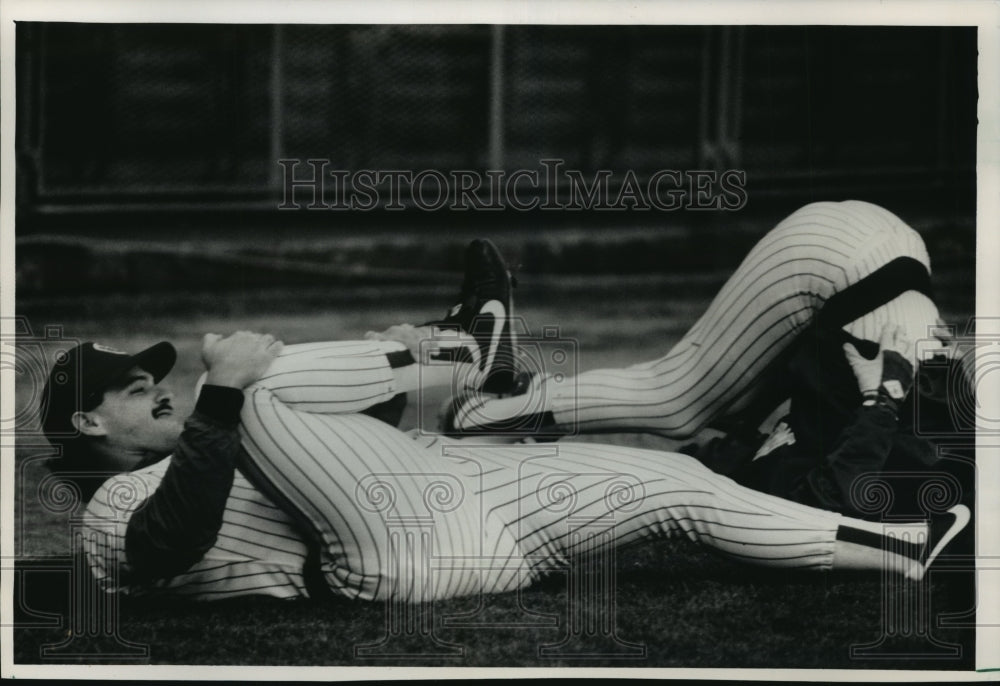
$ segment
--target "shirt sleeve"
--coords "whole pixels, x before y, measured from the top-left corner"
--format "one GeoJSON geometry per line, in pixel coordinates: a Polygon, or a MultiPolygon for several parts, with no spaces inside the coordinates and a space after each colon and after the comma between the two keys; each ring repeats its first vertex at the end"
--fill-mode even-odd
{"type": "Polygon", "coordinates": [[[201,390],[194,413],[187,420],[170,463],[159,486],[130,518],[125,535],[125,550],[130,581],[148,581],[172,577],[189,569],[214,545],[221,527],[227,501],[233,484],[235,468],[241,448],[237,428],[244,398],[241,390],[222,386],[204,385],[201,390]]]}
{"type": "Polygon", "coordinates": [[[798,484],[793,499],[825,509],[849,513],[857,510],[852,504],[852,486],[859,475],[872,472],[881,472],[892,449],[897,427],[897,419],[891,409],[880,404],[859,406],[852,422],[843,429],[837,442],[837,446],[820,465],[810,470],[798,484]]]}

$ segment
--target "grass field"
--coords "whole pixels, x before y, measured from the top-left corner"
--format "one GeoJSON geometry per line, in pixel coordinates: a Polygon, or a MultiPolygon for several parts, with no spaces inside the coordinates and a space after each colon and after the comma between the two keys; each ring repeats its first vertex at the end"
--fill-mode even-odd
{"type": "MultiPolygon", "coordinates": [[[[419,633],[397,637],[382,649],[412,657],[357,657],[356,647],[379,642],[386,634],[385,608],[381,604],[284,602],[262,599],[193,604],[159,601],[122,601],[118,636],[149,648],[139,662],[182,664],[365,665],[699,667],[971,668],[974,632],[961,621],[975,606],[971,575],[964,571],[931,574],[925,619],[886,614],[885,604],[915,602],[912,591],[886,585],[878,575],[782,573],[742,566],[683,541],[664,541],[618,552],[613,612],[580,617],[567,595],[565,575],[556,575],[522,594],[442,602],[420,610],[433,626],[436,642],[419,633]],[[852,657],[851,647],[880,643],[881,657],[852,657]],[[614,631],[575,632],[572,627],[588,618],[596,626],[614,626],[614,631]],[[941,643],[959,645],[958,656],[941,657],[941,643]],[[888,621],[900,622],[886,639],[888,621]]],[[[66,337],[100,340],[131,351],[165,338],[177,344],[180,358],[172,379],[181,411],[192,408],[189,391],[200,369],[198,350],[204,331],[224,333],[243,328],[273,332],[288,343],[327,338],[349,339],[400,321],[419,322],[442,315],[453,293],[448,289],[372,289],[348,292],[298,291],[232,294],[178,293],[168,299],[105,295],[73,313],[57,302],[25,303],[21,308],[37,335],[48,325],[61,325],[66,337]]],[[[699,284],[653,280],[624,299],[617,287],[582,289],[571,284],[541,292],[522,280],[520,314],[534,327],[558,325],[563,336],[578,341],[580,369],[622,365],[659,356],[678,339],[703,308],[718,282],[710,278],[699,284]]],[[[18,450],[17,554],[30,557],[65,556],[70,551],[69,514],[41,505],[36,492],[45,473],[38,458],[45,451],[22,440],[18,450]]],[[[15,663],[75,661],[41,656],[42,646],[64,640],[68,628],[64,619],[59,626],[15,630],[15,663]]],[[[16,388],[20,422],[30,430],[36,382],[25,372],[16,388]]],[[[604,435],[598,440],[670,449],[675,443],[647,435],[604,435]]],[[[85,637],[76,644],[99,655],[107,640],[85,637]]],[[[951,320],[962,320],[972,308],[944,312],[951,320]]],[[[409,409],[403,423],[419,421],[415,410],[409,409]]]]}

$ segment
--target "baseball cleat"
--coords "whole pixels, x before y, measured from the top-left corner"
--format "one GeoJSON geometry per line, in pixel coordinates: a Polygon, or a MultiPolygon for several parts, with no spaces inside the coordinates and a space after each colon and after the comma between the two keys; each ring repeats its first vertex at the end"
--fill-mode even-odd
{"type": "Polygon", "coordinates": [[[947,512],[937,515],[932,515],[928,523],[928,534],[921,557],[910,569],[906,576],[915,581],[920,581],[933,563],[948,544],[961,532],[971,519],[971,512],[967,506],[960,504],[950,508],[947,512]]]}
{"type": "Polygon", "coordinates": [[[457,354],[453,351],[440,353],[455,355],[454,362],[472,362],[478,364],[483,378],[480,388],[491,393],[504,393],[512,387],[516,376],[515,356],[516,336],[511,325],[513,305],[513,290],[516,284],[495,245],[487,239],[476,239],[467,246],[465,256],[465,273],[457,303],[450,309],[442,320],[429,322],[433,326],[444,329],[459,329],[475,338],[478,349],[472,357],[463,357],[463,351],[468,352],[464,347],[457,354]]]}

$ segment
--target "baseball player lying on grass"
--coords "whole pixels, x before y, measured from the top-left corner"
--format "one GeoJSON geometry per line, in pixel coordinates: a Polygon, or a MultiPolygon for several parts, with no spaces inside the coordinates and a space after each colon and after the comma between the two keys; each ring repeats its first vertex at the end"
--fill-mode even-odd
{"type": "MultiPolygon", "coordinates": [[[[925,469],[937,459],[933,445],[913,437],[914,408],[911,390],[916,364],[916,340],[924,353],[949,355],[947,344],[931,335],[942,331],[937,309],[929,295],[930,260],[920,235],[888,210],[861,201],[811,203],[788,216],[758,242],[696,323],[663,358],[625,368],[587,371],[559,385],[539,375],[518,392],[502,396],[468,392],[454,399],[442,429],[451,436],[510,431],[529,425],[549,437],[580,432],[647,431],[675,438],[690,438],[712,423],[726,422],[738,438],[701,447],[698,457],[707,464],[754,488],[826,509],[854,514],[851,487],[858,475],[892,469],[925,469]],[[792,397],[791,413],[766,440],[755,430],[772,409],[792,397]]],[[[947,408],[942,399],[923,397],[923,407],[947,408]]]]}
{"type": "Polygon", "coordinates": [[[887,527],[750,491],[682,454],[586,443],[503,445],[403,432],[362,412],[418,387],[458,382],[471,387],[511,371],[492,369],[505,336],[470,336],[474,317],[492,317],[500,333],[509,323],[511,281],[493,245],[480,241],[470,245],[460,302],[436,328],[458,330],[429,353],[439,364],[420,364],[402,341],[374,340],[284,346],[270,336],[241,332],[225,338],[206,334],[201,352],[207,370],[193,414],[183,423],[173,412],[171,393],[159,384],[175,362],[174,348],[165,341],[133,356],[89,343],[76,347],[50,376],[44,425],[53,442],[75,429],[80,437],[64,442],[65,455],[53,468],[64,473],[121,472],[99,486],[86,507],[84,545],[93,573],[108,591],[167,592],[203,600],[257,593],[287,598],[333,594],[356,599],[420,601],[519,589],[597,546],[631,544],[658,537],[685,536],[744,562],[788,569],[886,569],[919,580],[940,551],[969,520],[969,511],[961,506],[938,518],[887,527]],[[80,394],[59,380],[78,373],[80,394]]]}

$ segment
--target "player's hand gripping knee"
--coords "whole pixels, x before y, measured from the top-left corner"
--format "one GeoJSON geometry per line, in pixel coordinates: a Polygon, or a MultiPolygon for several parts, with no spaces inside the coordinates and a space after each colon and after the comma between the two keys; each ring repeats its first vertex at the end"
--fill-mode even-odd
{"type": "Polygon", "coordinates": [[[203,336],[202,359],[207,371],[205,383],[242,389],[258,380],[266,371],[272,362],[281,352],[283,343],[269,334],[261,334],[245,331],[239,331],[225,338],[217,334],[210,333],[203,336]]]}
{"type": "Polygon", "coordinates": [[[902,327],[888,322],[883,328],[879,343],[879,353],[872,359],[867,359],[859,353],[853,344],[845,343],[843,347],[847,359],[854,373],[865,404],[882,404],[887,406],[895,413],[913,385],[914,371],[911,361],[913,344],[906,336],[902,327]]]}

